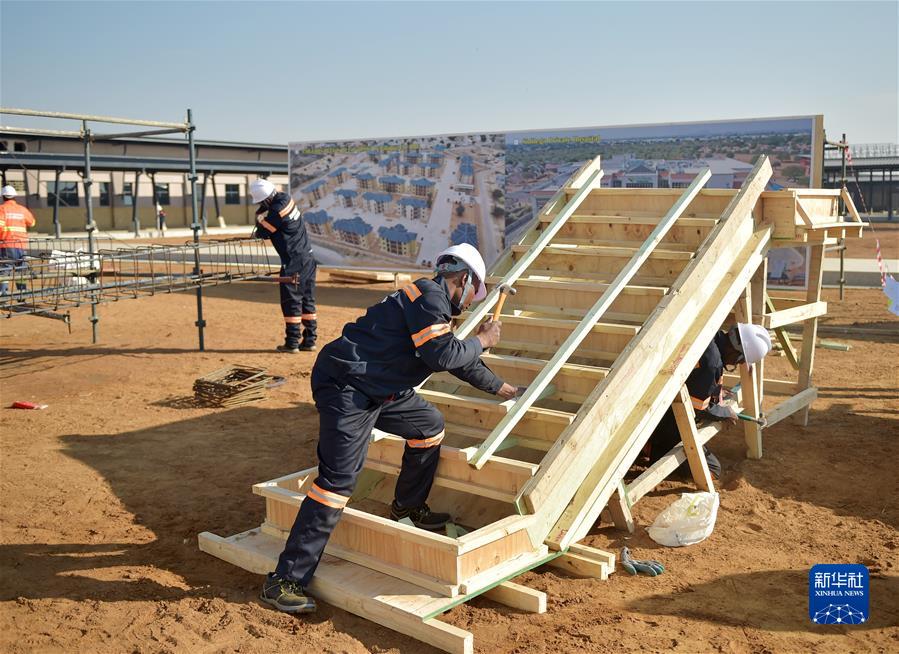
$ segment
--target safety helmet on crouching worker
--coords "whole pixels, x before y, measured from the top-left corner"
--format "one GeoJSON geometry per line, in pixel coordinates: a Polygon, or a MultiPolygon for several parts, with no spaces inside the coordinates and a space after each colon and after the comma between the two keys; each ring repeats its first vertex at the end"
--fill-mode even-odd
{"type": "Polygon", "coordinates": [[[436,264],[436,272],[440,273],[447,272],[455,272],[465,270],[469,270],[475,278],[476,291],[472,301],[481,301],[486,295],[485,281],[486,277],[486,267],[483,259],[479,252],[471,245],[466,243],[449,247],[438,254],[435,260],[436,264]]]}
{"type": "Polygon", "coordinates": [[[760,325],[738,323],[728,334],[732,345],[743,354],[744,359],[747,364],[751,365],[759,362],[770,352],[772,345],[768,330],[760,325]]]}
{"type": "Polygon", "coordinates": [[[17,192],[15,188],[10,185],[2,186],[2,190],[0,190],[0,195],[5,198],[13,198],[17,196],[17,192]]]}
{"type": "Polygon", "coordinates": [[[253,203],[257,204],[262,202],[275,192],[275,187],[269,180],[259,178],[253,181],[250,185],[249,190],[253,203]]]}

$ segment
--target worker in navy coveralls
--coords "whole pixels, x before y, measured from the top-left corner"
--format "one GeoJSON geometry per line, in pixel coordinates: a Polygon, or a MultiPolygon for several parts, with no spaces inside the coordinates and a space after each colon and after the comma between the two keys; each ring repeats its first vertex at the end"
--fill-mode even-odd
{"type": "Polygon", "coordinates": [[[281,260],[280,276],[296,277],[296,283],[280,283],[280,301],[285,324],[285,343],[276,347],[279,352],[293,353],[315,350],[317,323],[315,300],[315,289],[316,265],[300,210],[286,193],[277,192],[273,184],[266,179],[257,179],[249,185],[252,201],[260,206],[256,213],[255,238],[270,239],[281,260]],[[300,340],[302,326],[302,342],[300,340]]]}
{"type": "MultiPolygon", "coordinates": [[[[688,377],[686,383],[697,418],[713,421],[737,421],[737,416],[733,409],[721,403],[723,396],[723,374],[726,368],[733,370],[739,364],[752,365],[762,360],[772,348],[768,330],[759,325],[739,323],[726,332],[718,331],[688,377]]],[[[650,451],[649,464],[654,463],[682,441],[672,408],[669,408],[649,439],[650,451]]],[[[703,446],[710,474],[716,479],[720,478],[722,470],[721,462],[707,447],[703,446]]],[[[680,475],[686,472],[686,463],[679,468],[680,475]]]]}
{"type": "Polygon", "coordinates": [[[326,345],[318,356],[311,375],[313,397],[320,416],[318,477],[307,491],[276,568],[265,581],[260,599],[282,611],[299,614],[314,611],[316,602],[305,594],[331,533],[351,495],[365,459],[373,427],[407,439],[390,513],[392,520],[409,519],[416,527],[434,531],[443,530],[451,516],[431,511],[426,503],[439,461],[440,443],[444,436],[444,420],[438,409],[411,390],[434,372],[446,371],[477,388],[509,400],[516,395],[517,388],[500,380],[479,358],[484,350],[500,342],[501,323],[485,322],[476,335],[460,341],[451,331],[451,318],[485,296],[485,263],[475,248],[465,244],[449,248],[438,256],[434,279],[422,278],[387,296],[353,323],[346,324],[340,338],[326,345]]]}

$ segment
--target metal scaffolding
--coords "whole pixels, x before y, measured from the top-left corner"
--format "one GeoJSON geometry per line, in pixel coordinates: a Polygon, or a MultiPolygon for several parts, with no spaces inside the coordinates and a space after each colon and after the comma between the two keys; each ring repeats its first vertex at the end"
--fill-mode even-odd
{"type": "Polygon", "coordinates": [[[139,245],[91,251],[77,248],[78,242],[88,239],[70,239],[73,243],[61,243],[67,239],[35,239],[24,262],[0,261],[4,271],[2,279],[9,289],[0,299],[0,315],[8,318],[21,315],[34,315],[67,320],[69,315],[62,312],[88,303],[95,308],[98,304],[159,294],[189,290],[241,280],[258,279],[283,280],[266,276],[278,270],[279,258],[259,239],[236,239],[185,244],[178,246],[156,245],[139,245]]]}
{"type": "MultiPolygon", "coordinates": [[[[202,271],[201,264],[214,263],[217,257],[227,264],[234,253],[247,245],[200,244],[200,233],[203,228],[199,219],[196,191],[197,174],[192,109],[187,109],[185,122],[166,122],[80,114],[0,107],[0,114],[81,121],[81,131],[0,127],[0,133],[13,130],[22,133],[78,137],[84,142],[83,186],[86,198],[91,198],[91,144],[98,141],[181,133],[188,141],[189,173],[193,244],[178,247],[158,246],[103,251],[98,250],[92,203],[88,200],[86,215],[86,252],[47,258],[39,256],[23,265],[12,262],[0,262],[4,282],[11,292],[0,299],[0,312],[8,317],[25,314],[61,317],[57,310],[86,303],[91,304],[92,341],[97,342],[99,317],[96,309],[100,303],[123,297],[137,297],[136,293],[167,291],[195,288],[199,350],[205,350],[202,287],[208,283],[219,283],[248,277],[218,271],[210,276],[202,271]],[[137,131],[113,133],[94,133],[91,123],[128,125],[149,128],[137,131]],[[148,275],[139,274],[127,280],[118,279],[116,271],[133,264],[130,275],[150,271],[148,275]],[[170,272],[163,274],[156,274],[159,265],[170,272]],[[72,279],[83,280],[73,285],[72,279]]],[[[258,276],[263,273],[257,270],[245,275],[258,276]]]]}

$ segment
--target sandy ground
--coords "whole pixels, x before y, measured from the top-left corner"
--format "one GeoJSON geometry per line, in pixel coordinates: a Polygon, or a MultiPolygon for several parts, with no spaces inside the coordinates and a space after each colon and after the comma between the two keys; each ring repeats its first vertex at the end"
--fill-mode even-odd
{"type": "MultiPolygon", "coordinates": [[[[290,357],[269,352],[281,335],[275,289],[266,284],[246,283],[207,292],[207,353],[197,353],[192,295],[166,295],[100,307],[102,343],[92,347],[86,309],[75,312],[71,336],[59,322],[25,316],[2,322],[2,406],[22,399],[50,404],[46,411],[0,410],[0,575],[0,652],[70,651],[111,652],[434,652],[427,645],[326,605],[315,616],[298,619],[267,610],[256,599],[261,579],[198,551],[196,537],[204,529],[228,535],[260,524],[264,503],[250,492],[250,484],[313,465],[317,421],[307,384],[313,354],[290,357]],[[289,380],[265,402],[230,410],[192,408],[188,397],[194,378],[224,365],[241,362],[265,367],[289,380]]],[[[851,345],[851,352],[818,350],[816,377],[821,392],[806,429],[784,422],[766,432],[764,459],[744,460],[741,428],[732,428],[712,444],[725,465],[718,528],[707,541],[687,549],[661,549],[641,529],[630,538],[602,524],[585,542],[614,550],[627,543],[639,555],[661,559],[668,571],[656,579],[615,574],[607,581],[575,579],[547,568],[528,573],[520,580],[549,594],[549,610],[544,616],[521,613],[480,598],[447,614],[443,619],[474,632],[477,651],[494,653],[678,651],[689,652],[886,652],[899,650],[899,486],[896,461],[899,457],[899,338],[827,337],[851,345]],[[871,621],[861,626],[812,626],[807,616],[807,573],[818,562],[863,562],[872,578],[871,621]]],[[[318,292],[323,341],[335,337],[343,323],[383,296],[390,287],[343,287],[324,283],[318,292]]],[[[829,323],[899,330],[879,292],[850,290],[843,304],[832,303],[829,323]]],[[[635,506],[635,517],[644,527],[689,484],[669,482],[635,506]]],[[[769,361],[769,376],[788,377],[784,358],[769,361]]]]}

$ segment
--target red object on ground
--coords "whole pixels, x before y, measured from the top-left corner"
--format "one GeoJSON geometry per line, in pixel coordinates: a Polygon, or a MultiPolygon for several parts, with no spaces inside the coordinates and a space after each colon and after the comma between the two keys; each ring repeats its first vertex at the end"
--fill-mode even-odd
{"type": "Polygon", "coordinates": [[[12,403],[11,408],[18,409],[24,409],[37,410],[44,409],[48,408],[48,405],[29,402],[24,402],[18,401],[12,403]]]}

